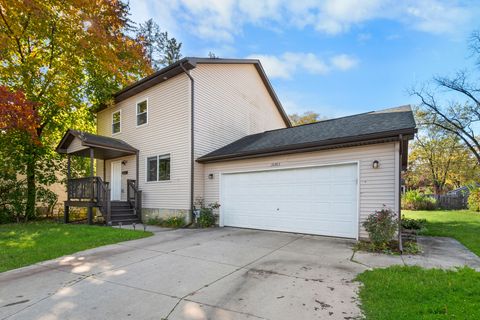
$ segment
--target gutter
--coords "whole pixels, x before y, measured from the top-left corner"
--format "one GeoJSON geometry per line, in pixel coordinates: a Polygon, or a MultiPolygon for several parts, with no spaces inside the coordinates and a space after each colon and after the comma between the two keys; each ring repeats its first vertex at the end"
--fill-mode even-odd
{"type": "Polygon", "coordinates": [[[190,175],[191,180],[190,191],[190,211],[191,209],[190,216],[191,222],[194,221],[194,166],[195,162],[194,155],[194,79],[183,65],[183,61],[180,61],[179,65],[185,74],[189,77],[191,86],[191,125],[190,132],[191,141],[190,150],[191,156],[190,167],[191,165],[190,171],[191,177],[190,175]]]}
{"type": "Polygon", "coordinates": [[[403,135],[401,134],[400,133],[398,137],[399,141],[399,164],[398,162],[399,168],[398,167],[399,172],[398,191],[399,192],[398,197],[398,238],[399,250],[402,254],[403,252],[403,246],[401,230],[402,229],[401,218],[401,188],[401,184],[402,178],[401,180],[402,168],[402,162],[403,154],[405,151],[403,147],[403,135]]]}

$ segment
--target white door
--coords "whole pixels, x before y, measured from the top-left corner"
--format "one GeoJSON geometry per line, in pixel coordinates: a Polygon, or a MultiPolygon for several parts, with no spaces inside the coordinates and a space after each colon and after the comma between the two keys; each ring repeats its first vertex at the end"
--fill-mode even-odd
{"type": "Polygon", "coordinates": [[[305,233],[352,238],[357,238],[358,231],[357,206],[357,164],[352,164],[251,172],[242,173],[222,174],[221,183],[221,224],[228,226],[305,233]]]}
{"type": "Polygon", "coordinates": [[[115,162],[111,162],[111,177],[110,181],[111,195],[111,200],[121,200],[121,182],[122,178],[121,167],[121,161],[117,161],[115,162]]]}

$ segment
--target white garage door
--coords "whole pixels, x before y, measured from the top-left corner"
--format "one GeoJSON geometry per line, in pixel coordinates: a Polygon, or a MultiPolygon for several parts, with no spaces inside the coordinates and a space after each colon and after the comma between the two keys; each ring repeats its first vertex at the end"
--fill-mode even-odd
{"type": "Polygon", "coordinates": [[[352,238],[356,238],[358,230],[357,213],[357,164],[352,164],[326,166],[226,174],[222,174],[221,181],[221,222],[224,226],[228,226],[305,233],[352,238]]]}

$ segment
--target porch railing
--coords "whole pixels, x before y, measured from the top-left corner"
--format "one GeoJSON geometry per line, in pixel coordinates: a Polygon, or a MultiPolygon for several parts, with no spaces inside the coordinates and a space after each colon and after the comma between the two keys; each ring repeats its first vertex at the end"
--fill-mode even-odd
{"type": "Polygon", "coordinates": [[[101,177],[85,177],[83,178],[69,179],[67,183],[68,197],[69,201],[74,201],[88,203],[92,206],[98,207],[108,223],[111,221],[111,207],[109,183],[102,180],[101,177]]]}
{"type": "Polygon", "coordinates": [[[127,179],[127,200],[130,204],[130,205],[134,210],[135,215],[140,219],[141,219],[142,197],[142,191],[138,189],[137,185],[136,180],[127,179]]]}

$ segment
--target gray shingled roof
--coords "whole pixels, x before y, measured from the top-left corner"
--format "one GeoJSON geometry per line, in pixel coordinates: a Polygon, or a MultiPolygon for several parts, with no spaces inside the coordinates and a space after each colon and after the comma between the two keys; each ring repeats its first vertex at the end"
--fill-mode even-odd
{"type": "Polygon", "coordinates": [[[125,152],[129,154],[135,154],[137,150],[133,147],[127,143],[119,139],[103,136],[81,131],[69,129],[65,134],[61,141],[57,147],[57,152],[62,153],[67,153],[67,149],[69,145],[75,137],[79,138],[84,146],[94,147],[117,150],[125,152]]]}
{"type": "Polygon", "coordinates": [[[73,134],[81,139],[85,145],[98,146],[102,146],[117,149],[134,152],[138,150],[122,140],[104,136],[73,130],[71,130],[73,134]]]}
{"type": "Polygon", "coordinates": [[[274,130],[247,136],[199,158],[198,162],[205,162],[240,157],[247,155],[267,153],[318,146],[322,146],[343,143],[398,136],[397,134],[414,135],[416,126],[413,114],[410,106],[399,107],[322,121],[310,124],[287,128],[274,130]]]}

